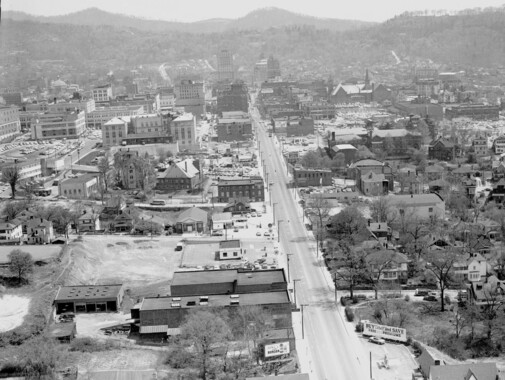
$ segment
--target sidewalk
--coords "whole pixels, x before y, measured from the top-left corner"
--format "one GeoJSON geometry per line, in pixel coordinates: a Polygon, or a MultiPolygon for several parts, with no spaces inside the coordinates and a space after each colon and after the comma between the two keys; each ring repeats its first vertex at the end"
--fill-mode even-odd
{"type": "Polygon", "coordinates": [[[292,312],[292,324],[295,335],[296,341],[296,350],[300,368],[299,369],[301,373],[307,373],[312,380],[313,378],[311,374],[313,373],[311,366],[312,364],[312,360],[306,339],[302,339],[301,312],[292,312]]]}

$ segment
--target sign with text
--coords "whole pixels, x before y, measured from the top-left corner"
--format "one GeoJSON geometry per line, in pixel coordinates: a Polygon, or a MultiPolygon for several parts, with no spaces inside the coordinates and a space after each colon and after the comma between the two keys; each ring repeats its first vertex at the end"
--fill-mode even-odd
{"type": "Polygon", "coordinates": [[[264,346],[264,356],[265,358],[269,357],[273,357],[283,355],[289,354],[290,352],[290,346],[289,342],[280,342],[282,343],[269,344],[264,346]]]}
{"type": "Polygon", "coordinates": [[[387,339],[404,342],[407,342],[406,329],[395,327],[382,325],[371,323],[367,321],[363,321],[363,335],[370,336],[374,336],[382,338],[387,339]]]}

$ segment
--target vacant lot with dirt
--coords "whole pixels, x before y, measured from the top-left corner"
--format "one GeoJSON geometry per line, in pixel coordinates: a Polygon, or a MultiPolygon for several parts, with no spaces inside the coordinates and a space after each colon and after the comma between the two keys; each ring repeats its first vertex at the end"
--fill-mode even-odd
{"type": "Polygon", "coordinates": [[[157,237],[153,239],[131,236],[93,236],[87,235],[72,244],[72,252],[73,265],[66,285],[89,284],[106,284],[121,283],[128,287],[134,287],[167,281],[171,279],[174,271],[178,268],[182,253],[174,250],[181,237],[157,237]]]}

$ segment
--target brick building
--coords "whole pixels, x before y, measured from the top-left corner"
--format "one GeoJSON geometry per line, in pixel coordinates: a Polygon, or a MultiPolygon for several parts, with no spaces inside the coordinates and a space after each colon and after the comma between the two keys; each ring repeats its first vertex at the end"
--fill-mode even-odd
{"type": "Polygon", "coordinates": [[[498,106],[479,104],[466,104],[464,105],[451,106],[450,108],[446,108],[445,113],[445,117],[450,120],[461,117],[470,118],[476,120],[499,120],[499,115],[500,107],[498,106]]]}
{"type": "Polygon", "coordinates": [[[250,118],[244,116],[246,115],[241,115],[241,117],[235,117],[219,118],[217,126],[217,134],[219,142],[234,141],[242,141],[251,139],[253,135],[252,130],[252,123],[250,118]]]}
{"type": "Polygon", "coordinates": [[[248,112],[249,106],[249,97],[247,85],[242,82],[237,82],[229,85],[225,86],[218,92],[217,97],[217,113],[221,114],[228,111],[237,111],[248,112]]]}
{"type": "Polygon", "coordinates": [[[220,180],[218,183],[218,203],[228,203],[231,199],[245,198],[252,202],[260,202],[264,201],[264,183],[262,177],[252,177],[248,178],[243,178],[220,180]]]}
{"type": "Polygon", "coordinates": [[[332,174],[331,170],[327,169],[312,169],[298,168],[294,167],[293,170],[293,180],[296,187],[317,186],[330,186],[332,183],[332,174]]]}

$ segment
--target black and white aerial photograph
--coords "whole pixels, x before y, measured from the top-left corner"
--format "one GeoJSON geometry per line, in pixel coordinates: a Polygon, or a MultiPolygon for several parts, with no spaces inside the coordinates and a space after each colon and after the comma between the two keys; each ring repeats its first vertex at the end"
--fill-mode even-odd
{"type": "Polygon", "coordinates": [[[365,380],[505,380],[505,0],[353,0],[254,0],[0,0],[0,380],[365,380]]]}

